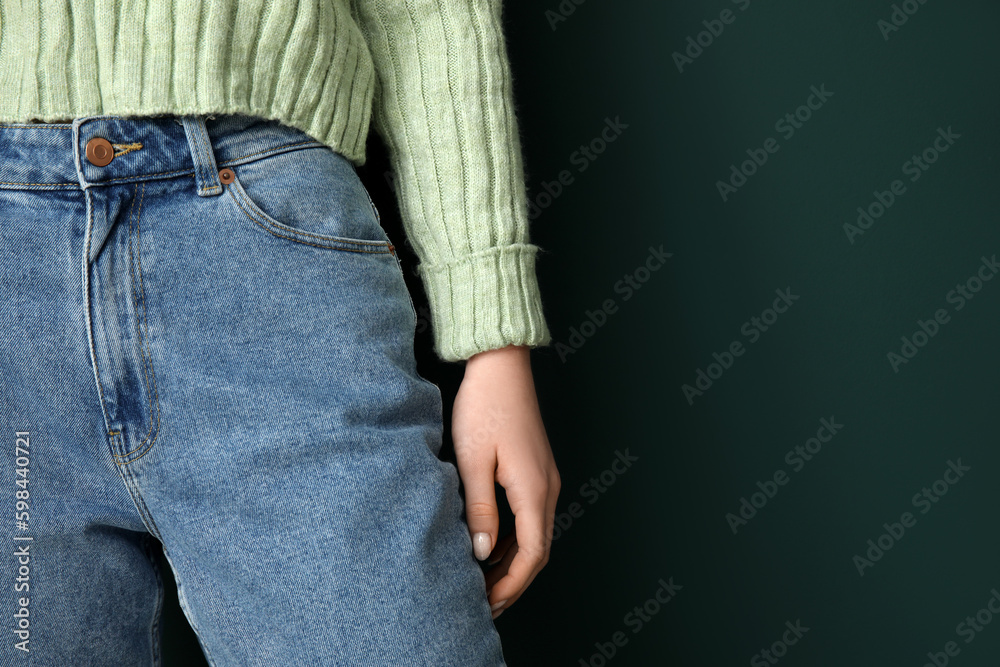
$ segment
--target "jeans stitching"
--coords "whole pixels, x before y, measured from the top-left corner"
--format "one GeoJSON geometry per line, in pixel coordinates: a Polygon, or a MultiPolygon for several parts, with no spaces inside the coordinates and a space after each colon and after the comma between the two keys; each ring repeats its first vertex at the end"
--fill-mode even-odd
{"type": "MultiPolygon", "coordinates": [[[[266,155],[278,151],[297,146],[304,146],[308,144],[318,147],[326,147],[325,145],[315,141],[305,141],[289,144],[285,144],[260,151],[231,158],[224,163],[220,163],[220,166],[230,165],[242,160],[261,155],[266,155]]],[[[186,174],[190,175],[198,173],[193,168],[173,171],[148,173],[105,180],[94,185],[103,185],[132,180],[146,180],[152,177],[186,174]]],[[[62,183],[48,182],[4,182],[0,181],[0,185],[31,186],[72,186],[79,187],[79,182],[66,182],[62,183]]]]}
{"type": "Polygon", "coordinates": [[[308,140],[299,142],[281,145],[262,150],[257,152],[231,158],[223,164],[230,164],[239,160],[243,160],[248,158],[270,153],[276,151],[297,146],[302,146],[311,144],[320,147],[328,148],[326,145],[314,140],[308,140]]]}
{"type": "Polygon", "coordinates": [[[0,123],[0,128],[23,129],[63,130],[72,124],[68,123],[64,123],[59,125],[43,124],[37,124],[39,125],[24,123],[25,124],[5,123],[0,123]]]}
{"type": "MultiPolygon", "coordinates": [[[[196,159],[194,164],[196,180],[204,181],[204,161],[196,159]]],[[[190,133],[194,141],[196,154],[192,157],[198,158],[200,153],[202,152],[200,131],[195,131],[190,133]]],[[[188,122],[188,127],[192,124],[192,119],[186,119],[188,122]]]]}
{"type": "Polygon", "coordinates": [[[143,149],[143,144],[138,142],[127,144],[111,144],[116,149],[121,149],[113,154],[113,158],[138,150],[143,149]]]}
{"type": "MultiPolygon", "coordinates": [[[[163,540],[162,535],[154,519],[139,490],[137,481],[130,469],[124,466],[120,466],[119,469],[130,496],[133,500],[142,520],[151,534],[162,542],[163,540]]],[[[125,446],[123,439],[119,438],[121,449],[125,446]]]]}
{"type": "MultiPolygon", "coordinates": [[[[160,421],[160,411],[158,397],[158,391],[155,380],[155,371],[152,367],[151,356],[147,357],[146,350],[147,341],[142,332],[142,327],[145,326],[148,334],[143,283],[142,282],[141,256],[139,250],[139,230],[141,222],[141,212],[145,187],[144,184],[140,199],[138,212],[133,216],[130,211],[130,222],[129,226],[130,238],[130,271],[132,275],[133,291],[133,299],[137,320],[137,329],[139,336],[139,348],[143,363],[144,377],[147,392],[150,396],[149,401],[149,415],[150,427],[143,439],[133,450],[122,455],[115,454],[116,459],[129,459],[137,452],[145,449],[142,454],[120,465],[126,465],[144,456],[152,447],[158,437],[160,421]],[[135,260],[133,260],[131,238],[132,224],[135,219],[135,241],[136,245],[135,260]],[[137,291],[134,266],[137,262],[139,279],[137,291]],[[142,302],[142,322],[138,320],[140,297],[142,302]],[[153,417],[153,410],[154,402],[156,409],[155,425],[153,417]],[[152,374],[152,391],[150,387],[150,374],[152,374]],[[139,298],[135,295],[138,290],[139,298]]],[[[133,208],[135,201],[133,197],[133,208]]]]}
{"type": "Polygon", "coordinates": [[[206,172],[203,177],[203,181],[212,183],[210,187],[204,187],[203,191],[215,194],[221,191],[222,186],[218,179],[218,174],[207,167],[215,162],[210,140],[207,135],[203,120],[199,118],[195,122],[195,138],[199,151],[202,155],[201,168],[206,172]]]}
{"type": "MultiPolygon", "coordinates": [[[[106,426],[110,426],[110,418],[106,410],[102,387],[103,383],[100,377],[98,361],[94,346],[93,319],[90,315],[91,311],[90,286],[91,282],[89,277],[90,271],[90,264],[89,260],[91,240],[93,227],[93,204],[88,199],[88,219],[86,248],[84,254],[84,279],[87,289],[86,297],[89,332],[89,345],[92,356],[101,406],[106,426]]],[[[112,448],[112,456],[115,454],[112,448]]],[[[116,433],[112,431],[108,434],[116,433]]]]}
{"type": "Polygon", "coordinates": [[[370,254],[391,254],[390,244],[383,241],[365,241],[344,239],[328,238],[302,231],[296,230],[280,225],[281,228],[293,233],[325,240],[332,244],[343,243],[347,244],[377,246],[385,247],[385,250],[365,250],[350,248],[344,248],[333,245],[321,245],[297,238],[281,234],[270,227],[276,226],[269,221],[262,221],[257,219],[258,215],[244,206],[240,200],[244,198],[240,188],[234,189],[230,187],[227,191],[236,205],[256,224],[273,235],[300,243],[325,249],[337,250],[370,254]]]}

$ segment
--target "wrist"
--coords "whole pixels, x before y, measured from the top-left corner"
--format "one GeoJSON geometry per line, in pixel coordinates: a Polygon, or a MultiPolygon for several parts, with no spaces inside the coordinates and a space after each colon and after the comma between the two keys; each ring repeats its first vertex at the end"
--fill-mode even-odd
{"type": "Polygon", "coordinates": [[[509,345],[505,347],[480,352],[475,354],[466,361],[466,372],[482,367],[488,367],[492,369],[500,366],[525,367],[530,368],[530,346],[509,345]]]}

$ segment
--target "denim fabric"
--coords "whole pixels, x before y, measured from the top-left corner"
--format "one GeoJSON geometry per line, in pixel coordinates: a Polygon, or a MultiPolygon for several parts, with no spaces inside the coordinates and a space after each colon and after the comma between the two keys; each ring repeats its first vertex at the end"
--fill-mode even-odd
{"type": "Polygon", "coordinates": [[[2,547],[0,565],[0,665],[66,666],[159,665],[159,617],[164,594],[152,540],[160,540],[177,582],[180,603],[212,666],[426,665],[504,666],[500,639],[491,619],[482,570],[473,556],[455,465],[441,461],[442,398],[438,387],[417,374],[413,351],[415,314],[396,255],[352,162],[308,135],[272,120],[239,115],[126,117],[105,115],[57,123],[0,124],[0,406],[2,547]],[[85,153],[95,136],[110,141],[115,155],[107,166],[94,166],[85,153]],[[218,174],[228,167],[236,178],[226,185],[218,174]]]}

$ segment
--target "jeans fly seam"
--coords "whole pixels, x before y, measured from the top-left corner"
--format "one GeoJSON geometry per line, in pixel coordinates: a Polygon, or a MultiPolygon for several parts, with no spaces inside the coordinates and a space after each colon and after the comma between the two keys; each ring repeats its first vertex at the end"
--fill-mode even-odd
{"type": "MultiPolygon", "coordinates": [[[[142,276],[139,232],[141,212],[145,188],[144,184],[139,203],[139,210],[133,215],[131,210],[129,227],[130,235],[135,221],[135,259],[133,259],[131,237],[129,242],[130,256],[130,271],[132,275],[133,291],[133,300],[137,321],[137,330],[139,337],[139,348],[142,359],[146,389],[149,396],[149,417],[150,427],[143,439],[133,450],[123,455],[114,455],[119,459],[125,459],[129,458],[138,451],[146,449],[141,455],[130,461],[126,461],[123,465],[138,459],[150,450],[155,442],[159,432],[160,418],[160,411],[158,399],[158,392],[155,380],[155,370],[152,369],[151,354],[147,357],[146,351],[147,339],[143,335],[141,327],[145,326],[148,333],[142,276]],[[142,301],[142,321],[138,319],[140,297],[142,301]],[[135,276],[135,267],[138,263],[138,285],[135,276]],[[152,374],[152,388],[150,384],[150,374],[152,374]],[[154,402],[156,408],[154,421],[154,402]]],[[[135,199],[133,195],[133,208],[135,204],[135,199]]]]}
{"type": "MultiPolygon", "coordinates": [[[[160,409],[158,395],[158,388],[156,383],[155,372],[152,362],[152,353],[148,341],[148,334],[149,330],[147,316],[143,280],[143,273],[141,263],[141,251],[139,245],[139,234],[141,222],[141,211],[144,199],[145,184],[143,184],[143,188],[136,220],[136,253],[138,266],[139,280],[139,293],[142,303],[143,325],[146,331],[145,346],[146,361],[149,371],[152,376],[152,383],[155,400],[157,420],[156,429],[153,439],[149,446],[152,447],[159,433],[160,417],[161,412],[160,409]]],[[[152,403],[153,399],[151,397],[150,410],[152,413],[152,403]]]]}
{"type": "Polygon", "coordinates": [[[86,311],[88,323],[88,331],[89,345],[99,394],[99,398],[106,427],[110,429],[110,418],[106,409],[102,385],[94,343],[93,320],[91,316],[90,282],[90,267],[89,256],[93,226],[93,203],[88,192],[84,194],[87,201],[88,214],[87,239],[83,260],[83,278],[86,291],[86,311]]]}

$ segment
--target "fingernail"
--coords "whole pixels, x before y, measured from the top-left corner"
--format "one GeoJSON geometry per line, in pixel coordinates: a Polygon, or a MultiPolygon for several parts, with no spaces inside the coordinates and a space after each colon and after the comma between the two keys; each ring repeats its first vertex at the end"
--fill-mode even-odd
{"type": "Polygon", "coordinates": [[[491,605],[491,611],[495,611],[500,607],[504,605],[507,601],[507,599],[506,599],[499,601],[491,605]]]}
{"type": "Polygon", "coordinates": [[[481,532],[475,534],[473,537],[474,552],[477,559],[481,561],[486,559],[492,550],[491,538],[488,533],[481,532]]]}

